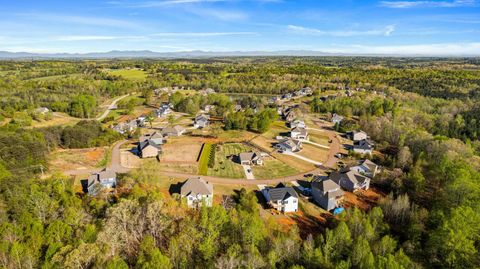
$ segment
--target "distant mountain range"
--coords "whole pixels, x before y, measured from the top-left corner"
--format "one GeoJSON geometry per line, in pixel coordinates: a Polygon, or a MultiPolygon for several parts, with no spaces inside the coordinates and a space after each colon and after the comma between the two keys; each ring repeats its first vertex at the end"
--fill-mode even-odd
{"type": "MultiPolygon", "coordinates": [[[[129,51],[122,51],[115,50],[107,52],[77,53],[37,53],[0,51],[0,59],[110,59],[121,58],[125,59],[136,58],[162,58],[166,59],[181,58],[200,58],[223,57],[257,56],[380,56],[384,57],[388,56],[397,57],[408,57],[404,55],[392,55],[370,54],[351,54],[329,53],[319,51],[301,50],[266,51],[236,51],[220,52],[202,51],[198,50],[194,51],[172,52],[156,52],[147,50],[129,51]]],[[[411,55],[410,57],[417,57],[422,55],[411,55]]]]}

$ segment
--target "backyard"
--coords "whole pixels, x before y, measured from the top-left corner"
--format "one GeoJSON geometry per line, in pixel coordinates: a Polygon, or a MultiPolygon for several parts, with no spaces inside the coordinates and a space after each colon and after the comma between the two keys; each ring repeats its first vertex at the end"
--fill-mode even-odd
{"type": "Polygon", "coordinates": [[[213,167],[208,169],[208,176],[214,176],[230,178],[245,178],[244,171],[241,165],[233,161],[230,157],[238,155],[239,153],[251,151],[251,148],[243,144],[239,143],[229,143],[225,144],[217,144],[215,151],[214,158],[215,158],[213,167]]]}

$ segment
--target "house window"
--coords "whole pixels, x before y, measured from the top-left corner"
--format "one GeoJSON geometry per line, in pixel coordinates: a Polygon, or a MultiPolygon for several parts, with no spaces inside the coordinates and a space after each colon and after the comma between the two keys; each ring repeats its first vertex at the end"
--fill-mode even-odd
{"type": "Polygon", "coordinates": [[[293,200],[293,203],[297,203],[297,200],[293,200]]]}
{"type": "Polygon", "coordinates": [[[283,202],[285,203],[283,204],[288,204],[288,200],[287,200],[283,202]]]}

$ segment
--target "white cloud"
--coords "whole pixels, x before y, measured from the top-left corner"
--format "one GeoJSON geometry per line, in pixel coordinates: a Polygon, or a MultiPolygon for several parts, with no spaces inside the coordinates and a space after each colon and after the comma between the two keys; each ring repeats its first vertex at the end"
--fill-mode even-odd
{"type": "Polygon", "coordinates": [[[149,36],[162,37],[205,37],[224,36],[247,35],[258,35],[258,33],[254,32],[163,32],[165,33],[160,33],[152,34],[149,36]]]}
{"type": "Polygon", "coordinates": [[[426,44],[402,45],[369,46],[365,45],[354,45],[344,46],[340,45],[335,48],[324,49],[323,51],[333,53],[359,54],[364,55],[391,55],[414,56],[480,56],[480,42],[474,42],[472,43],[448,43],[426,44]]]}
{"type": "Polygon", "coordinates": [[[342,37],[363,36],[390,36],[395,30],[395,25],[388,25],[382,29],[366,30],[361,31],[353,30],[344,30],[336,31],[328,30],[328,31],[305,27],[292,25],[288,25],[287,30],[292,33],[299,34],[311,35],[328,36],[342,37]]]}
{"type": "Polygon", "coordinates": [[[454,7],[460,7],[473,6],[476,4],[476,0],[457,0],[453,1],[381,1],[379,5],[390,8],[400,8],[431,7],[441,7],[445,8],[454,7]]]}

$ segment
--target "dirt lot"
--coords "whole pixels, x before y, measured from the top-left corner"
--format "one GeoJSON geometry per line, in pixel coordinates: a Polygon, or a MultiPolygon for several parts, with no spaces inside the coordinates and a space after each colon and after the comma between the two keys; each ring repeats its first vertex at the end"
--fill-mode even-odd
{"type": "Polygon", "coordinates": [[[196,163],[201,147],[204,142],[204,139],[195,137],[182,136],[177,138],[169,138],[166,143],[162,148],[163,152],[160,161],[163,162],[175,162],[192,163],[196,163]]]}
{"type": "Polygon", "coordinates": [[[368,190],[361,190],[357,192],[353,193],[349,192],[345,192],[345,196],[344,205],[346,207],[356,207],[360,209],[365,211],[376,205],[379,199],[387,195],[373,187],[368,190]]]}
{"type": "Polygon", "coordinates": [[[50,163],[50,167],[52,171],[60,171],[76,169],[86,169],[95,168],[97,164],[101,161],[109,147],[101,147],[99,148],[77,149],[63,149],[57,150],[51,154],[50,163]]]}

